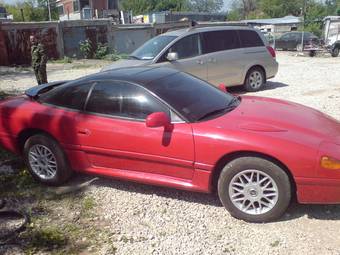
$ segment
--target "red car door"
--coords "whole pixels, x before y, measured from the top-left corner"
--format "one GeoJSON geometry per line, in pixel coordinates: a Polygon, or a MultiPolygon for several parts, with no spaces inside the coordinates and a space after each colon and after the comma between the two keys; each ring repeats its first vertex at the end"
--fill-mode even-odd
{"type": "Polygon", "coordinates": [[[107,81],[109,82],[98,82],[95,86],[90,97],[84,114],[79,114],[76,121],[78,130],[77,136],[89,162],[92,171],[99,168],[106,171],[115,171],[115,169],[145,172],[175,177],[183,179],[191,179],[193,175],[194,147],[192,131],[190,124],[184,123],[175,123],[172,131],[166,131],[163,127],[155,128],[148,128],[145,124],[145,119],[150,113],[163,111],[170,115],[169,109],[160,101],[143,88],[130,83],[107,81]]]}

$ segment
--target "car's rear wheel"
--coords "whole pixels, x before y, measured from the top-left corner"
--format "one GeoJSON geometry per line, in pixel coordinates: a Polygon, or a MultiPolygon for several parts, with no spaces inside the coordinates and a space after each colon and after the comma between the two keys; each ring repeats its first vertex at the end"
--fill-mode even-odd
{"type": "Polygon", "coordinates": [[[338,57],[339,55],[340,48],[338,47],[334,47],[331,53],[332,57],[338,57]]]}
{"type": "Polygon", "coordinates": [[[266,81],[264,71],[259,67],[252,67],[248,72],[246,77],[244,86],[245,88],[248,92],[252,92],[259,91],[264,85],[266,81]]]}
{"type": "Polygon", "coordinates": [[[63,183],[71,177],[72,173],[71,169],[70,169],[65,155],[58,143],[53,139],[46,135],[42,134],[37,134],[27,139],[24,146],[24,159],[29,171],[36,180],[42,183],[49,185],[58,185],[63,183]]]}
{"type": "Polygon", "coordinates": [[[298,52],[302,52],[303,51],[303,47],[302,44],[298,44],[296,48],[296,49],[298,52]]]}
{"type": "Polygon", "coordinates": [[[291,199],[291,188],[288,176],[284,170],[277,165],[270,161],[265,159],[254,157],[241,157],[230,162],[225,166],[220,175],[218,182],[218,192],[220,200],[233,217],[250,222],[268,222],[277,219],[286,211],[291,199]]]}

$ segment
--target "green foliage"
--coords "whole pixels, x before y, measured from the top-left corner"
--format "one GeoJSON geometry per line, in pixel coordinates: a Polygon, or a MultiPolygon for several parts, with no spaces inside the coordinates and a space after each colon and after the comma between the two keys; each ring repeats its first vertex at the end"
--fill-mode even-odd
{"type": "Polygon", "coordinates": [[[274,18],[283,17],[289,15],[300,16],[301,14],[301,10],[303,6],[303,0],[260,0],[259,3],[259,7],[263,13],[269,17],[274,18]]]}
{"type": "Polygon", "coordinates": [[[223,0],[122,0],[121,3],[122,9],[127,11],[132,10],[134,16],[135,15],[146,14],[150,12],[165,11],[184,11],[207,12],[216,12],[220,11],[223,6],[223,0]]]}
{"type": "Polygon", "coordinates": [[[85,40],[80,42],[79,44],[81,53],[82,53],[84,58],[87,59],[91,57],[92,53],[92,44],[90,40],[88,39],[85,40]]]}
{"type": "Polygon", "coordinates": [[[239,10],[237,9],[233,9],[235,10],[231,10],[227,15],[227,20],[230,21],[237,21],[241,20],[241,14],[239,10]]]}
{"type": "Polygon", "coordinates": [[[190,11],[199,12],[205,12],[214,13],[218,12],[222,9],[223,5],[223,0],[191,0],[189,6],[190,11]]]}
{"type": "Polygon", "coordinates": [[[66,245],[68,241],[68,240],[65,236],[61,231],[61,230],[56,227],[48,227],[44,228],[39,228],[41,229],[33,228],[30,229],[25,233],[30,241],[29,247],[30,249],[43,248],[47,250],[52,250],[66,245]]]}
{"type": "Polygon", "coordinates": [[[108,48],[107,44],[99,43],[98,42],[97,47],[95,54],[95,58],[100,59],[106,58],[105,57],[108,53],[108,48]]]}
{"type": "Polygon", "coordinates": [[[306,25],[304,31],[310,32],[314,34],[319,37],[323,36],[322,35],[322,27],[321,23],[308,23],[310,24],[306,25]]]}
{"type": "MultiPolygon", "coordinates": [[[[49,19],[47,4],[45,0],[29,0],[27,1],[23,1],[19,2],[14,5],[5,4],[3,5],[6,9],[8,13],[13,15],[14,22],[15,21],[48,21],[49,19]]],[[[58,20],[59,17],[57,11],[55,4],[54,5],[52,0],[51,3],[51,14],[52,20],[58,20]]]]}

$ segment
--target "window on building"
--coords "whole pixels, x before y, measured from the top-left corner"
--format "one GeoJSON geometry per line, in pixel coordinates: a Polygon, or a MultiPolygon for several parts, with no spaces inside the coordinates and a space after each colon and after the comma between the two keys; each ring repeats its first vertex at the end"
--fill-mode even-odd
{"type": "Polygon", "coordinates": [[[62,4],[61,6],[57,6],[57,9],[59,16],[64,15],[64,8],[62,4]]]}
{"type": "Polygon", "coordinates": [[[73,10],[74,12],[78,12],[79,10],[79,4],[78,0],[74,0],[73,3],[73,10]]]}

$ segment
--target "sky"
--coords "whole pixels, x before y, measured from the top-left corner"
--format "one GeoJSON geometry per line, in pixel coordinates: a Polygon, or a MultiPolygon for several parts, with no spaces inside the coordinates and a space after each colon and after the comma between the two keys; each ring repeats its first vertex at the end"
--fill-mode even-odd
{"type": "MultiPolygon", "coordinates": [[[[25,0],[2,0],[4,3],[9,4],[14,4],[18,2],[22,2],[25,0]]],[[[230,2],[233,0],[224,0],[224,5],[223,10],[227,10],[228,8],[229,6],[230,8],[230,2]]]]}

